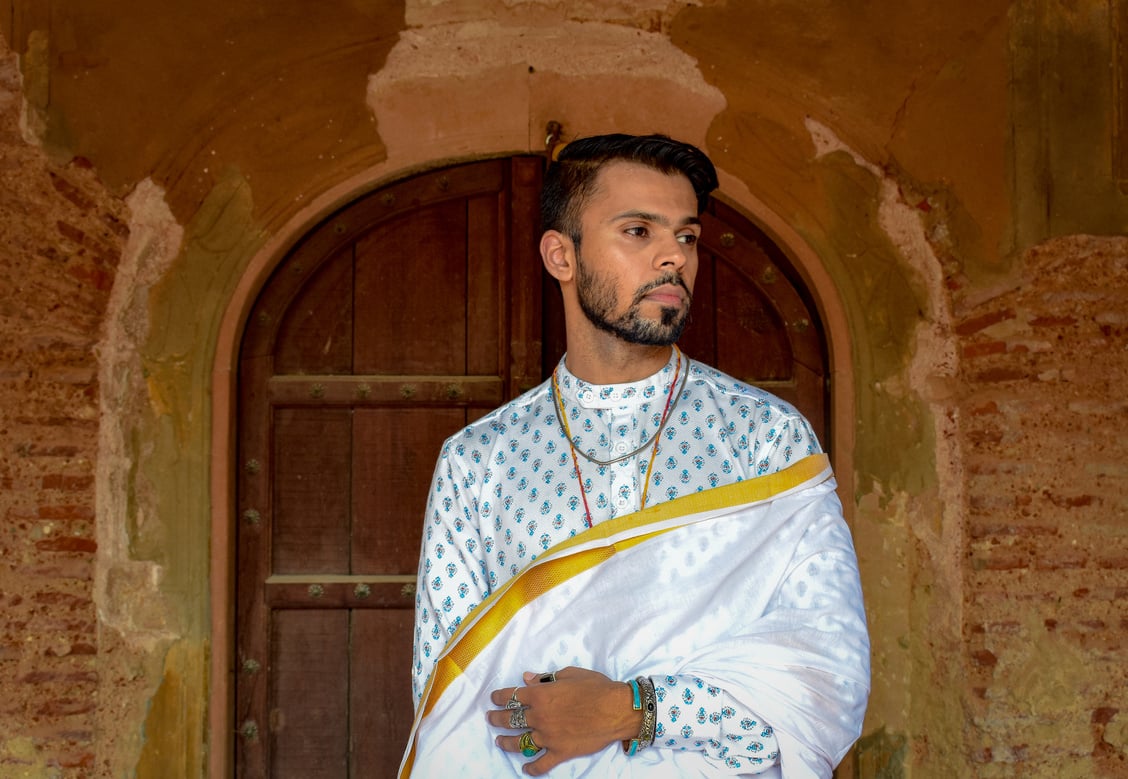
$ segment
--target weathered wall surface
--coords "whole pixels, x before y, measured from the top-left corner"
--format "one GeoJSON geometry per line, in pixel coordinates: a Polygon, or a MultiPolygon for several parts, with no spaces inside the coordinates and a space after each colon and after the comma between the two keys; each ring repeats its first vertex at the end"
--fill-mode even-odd
{"type": "Polygon", "coordinates": [[[1128,239],[1075,237],[1050,241],[1029,251],[1014,285],[960,307],[959,320],[966,392],[957,410],[964,441],[968,515],[967,617],[970,747],[981,776],[1054,775],[1066,777],[1123,776],[1128,772],[1128,710],[1123,693],[1128,682],[1128,610],[1128,443],[1124,438],[1128,400],[1128,239]]]}
{"type": "Polygon", "coordinates": [[[784,225],[827,278],[844,317],[838,375],[858,400],[850,413],[852,514],[874,640],[874,693],[857,759],[857,776],[1118,776],[1128,771],[1122,688],[1128,567],[1125,451],[1125,240],[1128,217],[1128,201],[1111,166],[1128,141],[1116,136],[1114,4],[1043,1],[878,4],[520,0],[334,0],[297,13],[251,3],[102,0],[84,5],[14,0],[0,3],[0,142],[0,487],[0,598],[7,621],[0,634],[0,776],[203,776],[210,749],[207,718],[223,701],[207,701],[211,630],[212,457],[227,457],[211,436],[215,357],[225,349],[220,323],[248,276],[261,273],[323,213],[380,182],[453,159],[542,150],[546,121],[563,121],[566,134],[660,130],[702,144],[720,166],[728,200],[766,224],[784,225]]]}
{"type": "Polygon", "coordinates": [[[95,734],[101,659],[98,622],[93,597],[96,543],[95,494],[99,406],[98,362],[94,351],[127,230],[127,211],[81,160],[56,165],[21,137],[20,119],[23,101],[16,58],[0,44],[0,453],[0,690],[0,776],[92,775],[96,753],[95,734]]]}

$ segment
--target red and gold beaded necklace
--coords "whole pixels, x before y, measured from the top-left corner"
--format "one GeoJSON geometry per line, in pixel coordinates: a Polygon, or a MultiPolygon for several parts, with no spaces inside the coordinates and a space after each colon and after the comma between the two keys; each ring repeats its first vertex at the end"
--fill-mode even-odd
{"type": "Polygon", "coordinates": [[[674,346],[677,357],[674,375],[661,419],[655,434],[634,450],[608,460],[600,460],[581,450],[578,451],[572,439],[558,379],[558,367],[552,374],[552,388],[562,430],[569,446],[585,510],[585,525],[590,529],[593,525],[592,518],[585,491],[577,453],[589,461],[601,467],[613,464],[635,456],[652,444],[649,461],[647,466],[640,507],[645,508],[651,475],[659,446],[659,437],[676,403],[675,395],[680,396],[690,373],[688,367],[675,393],[675,389],[681,369],[682,354],[679,348],[674,346]]]}

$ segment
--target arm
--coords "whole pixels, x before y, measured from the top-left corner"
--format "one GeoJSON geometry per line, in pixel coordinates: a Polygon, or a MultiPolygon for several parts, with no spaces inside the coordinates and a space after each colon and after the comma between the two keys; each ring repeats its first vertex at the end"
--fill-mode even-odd
{"type": "Polygon", "coordinates": [[[443,447],[434,472],[425,515],[416,590],[412,683],[415,706],[419,702],[436,660],[461,621],[491,590],[480,558],[482,541],[468,495],[468,480],[453,453],[454,439],[449,439],[443,447]]]}
{"type": "MultiPolygon", "coordinates": [[[[773,529],[762,556],[748,558],[756,562],[776,559],[779,570],[763,576],[742,563],[734,570],[748,571],[747,579],[721,589],[738,593],[737,603],[702,602],[700,592],[677,589],[690,605],[688,618],[698,632],[709,627],[711,637],[673,665],[659,659],[648,669],[645,659],[638,669],[654,678],[656,668],[669,667],[690,679],[697,679],[732,700],[733,717],[722,718],[720,748],[707,749],[708,741],[695,751],[714,774],[752,773],[766,766],[725,764],[732,754],[720,755],[728,735],[739,734],[746,716],[735,713],[740,709],[762,715],[778,739],[784,776],[827,776],[859,734],[868,690],[868,645],[854,553],[831,482],[809,501],[801,494],[775,502],[772,508],[786,517],[773,529]],[[709,626],[691,620],[699,611],[709,611],[709,626]],[[744,608],[754,600],[763,605],[744,608]]],[[[527,765],[526,772],[534,776],[561,762],[615,743],[622,734],[603,729],[607,720],[593,715],[616,695],[615,680],[604,677],[602,691],[590,686],[585,692],[559,672],[557,684],[541,684],[535,680],[519,690],[521,702],[530,706],[526,718],[540,745],[548,750],[527,765]],[[597,742],[590,738],[583,753],[567,734],[582,727],[605,735],[597,742]]],[[[517,752],[517,735],[498,738],[501,748],[517,752]]],[[[489,715],[494,726],[507,727],[508,711],[489,715]]],[[[494,704],[502,705],[514,688],[494,692],[494,704]]],[[[649,623],[628,629],[635,637],[646,632],[649,623]]],[[[654,752],[680,750],[679,743],[662,750],[660,741],[654,752]]],[[[670,642],[668,634],[650,639],[670,642]]],[[[667,605],[663,598],[657,598],[659,610],[667,605]]]]}

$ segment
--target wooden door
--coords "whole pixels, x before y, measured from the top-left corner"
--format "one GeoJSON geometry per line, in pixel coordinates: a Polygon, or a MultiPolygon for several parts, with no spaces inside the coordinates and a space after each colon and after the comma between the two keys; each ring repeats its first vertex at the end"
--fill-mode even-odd
{"type": "Polygon", "coordinates": [[[535,157],[477,163],[419,176],[365,197],[318,226],[280,265],[251,311],[241,350],[236,607],[236,765],[240,777],[393,777],[412,722],[410,672],[415,573],[428,484],[442,439],[539,379],[539,266],[534,235],[542,161],[535,157]]]}
{"type": "MultiPolygon", "coordinates": [[[[439,447],[446,436],[547,376],[564,350],[560,294],[539,263],[537,204],[543,161],[520,157],[465,165],[417,176],[361,198],[316,228],[281,263],[256,302],[245,329],[239,371],[238,514],[236,576],[236,764],[239,777],[345,778],[394,776],[411,724],[410,668],[415,574],[426,494],[439,447]]],[[[752,223],[717,201],[707,210],[692,320],[681,343],[688,354],[794,401],[826,441],[826,355],[816,311],[783,254],[752,223]]]]}

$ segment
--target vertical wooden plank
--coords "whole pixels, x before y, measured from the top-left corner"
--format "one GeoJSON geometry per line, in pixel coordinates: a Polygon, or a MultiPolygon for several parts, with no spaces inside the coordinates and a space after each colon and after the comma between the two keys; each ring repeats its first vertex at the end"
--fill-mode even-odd
{"type": "Polygon", "coordinates": [[[466,243],[467,273],[466,372],[471,375],[500,375],[502,368],[502,315],[500,278],[504,265],[500,238],[499,194],[470,198],[467,204],[467,239],[466,243]]]}
{"type": "Polygon", "coordinates": [[[771,303],[748,278],[725,262],[717,262],[716,292],[717,364],[737,378],[753,383],[757,381],[786,381],[792,378],[793,365],[788,333],[771,303]]]}
{"type": "Polygon", "coordinates": [[[265,672],[269,658],[269,614],[263,599],[261,585],[269,574],[270,558],[270,519],[272,504],[269,473],[271,459],[269,406],[265,398],[268,378],[272,373],[272,360],[268,355],[241,359],[239,379],[239,441],[237,452],[236,602],[235,659],[237,667],[236,673],[235,752],[237,774],[242,777],[267,776],[269,771],[266,743],[268,688],[265,672]]]}
{"type": "Polygon", "coordinates": [[[279,408],[274,413],[274,464],[273,473],[274,503],[272,535],[273,573],[347,573],[349,562],[349,530],[350,514],[349,473],[352,457],[351,430],[351,409],[279,408]]]}
{"type": "Polygon", "coordinates": [[[512,398],[541,382],[542,373],[541,306],[543,265],[539,255],[539,197],[545,162],[542,157],[517,157],[512,160],[509,205],[509,245],[507,255],[509,286],[509,336],[510,342],[509,369],[506,396],[512,398]]]}
{"type": "Polygon", "coordinates": [[[464,374],[466,369],[466,210],[464,202],[456,200],[423,207],[384,224],[356,243],[356,299],[354,372],[359,373],[390,374],[464,374]]]}
{"type": "Polygon", "coordinates": [[[272,708],[270,715],[270,737],[272,757],[271,777],[275,779],[342,779],[348,772],[349,617],[347,609],[329,610],[278,610],[274,612],[271,670],[272,708]]]}
{"type": "MultiPolygon", "coordinates": [[[[413,609],[353,610],[351,673],[351,736],[353,760],[350,775],[351,779],[390,779],[395,776],[411,729],[413,705],[410,686],[410,676],[412,645],[413,609]]],[[[452,767],[451,776],[461,773],[452,767]]]]}
{"type": "Polygon", "coordinates": [[[461,409],[407,408],[357,409],[354,423],[352,572],[358,574],[409,574],[415,572],[418,562],[420,538],[429,486],[442,441],[465,425],[465,412],[461,409]]]}
{"type": "Polygon", "coordinates": [[[346,374],[351,371],[353,346],[353,272],[352,245],[342,249],[311,273],[299,263],[287,264],[279,273],[310,275],[281,318],[276,342],[275,369],[278,374],[346,374]]]}

